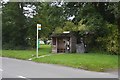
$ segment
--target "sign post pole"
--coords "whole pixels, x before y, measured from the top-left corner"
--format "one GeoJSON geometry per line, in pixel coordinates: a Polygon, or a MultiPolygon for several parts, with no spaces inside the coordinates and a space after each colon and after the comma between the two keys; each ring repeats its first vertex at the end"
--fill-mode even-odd
{"type": "Polygon", "coordinates": [[[36,43],[37,41],[36,46],[37,44],[36,52],[36,56],[38,59],[38,44],[39,46],[38,39],[38,30],[41,30],[41,24],[37,24],[37,38],[36,43]]]}
{"type": "Polygon", "coordinates": [[[37,27],[37,37],[36,46],[37,44],[36,52],[36,56],[38,59],[38,25],[37,27]]]}

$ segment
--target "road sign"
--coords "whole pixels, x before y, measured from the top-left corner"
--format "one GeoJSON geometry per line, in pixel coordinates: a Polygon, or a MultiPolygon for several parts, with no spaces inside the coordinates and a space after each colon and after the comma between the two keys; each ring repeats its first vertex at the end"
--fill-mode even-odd
{"type": "Polygon", "coordinates": [[[37,30],[41,30],[41,24],[37,24],[37,30]]]}

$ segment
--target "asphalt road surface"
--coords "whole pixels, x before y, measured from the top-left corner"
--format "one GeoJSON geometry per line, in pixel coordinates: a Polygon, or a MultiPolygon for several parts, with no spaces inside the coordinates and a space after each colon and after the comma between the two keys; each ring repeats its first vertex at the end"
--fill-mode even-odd
{"type": "Polygon", "coordinates": [[[2,72],[2,77],[5,78],[116,78],[119,76],[117,75],[109,73],[97,72],[88,71],[79,69],[77,69],[69,67],[62,66],[58,65],[48,64],[41,63],[37,63],[30,61],[19,60],[15,59],[7,58],[2,58],[2,70],[0,67],[0,72],[2,72]]]}

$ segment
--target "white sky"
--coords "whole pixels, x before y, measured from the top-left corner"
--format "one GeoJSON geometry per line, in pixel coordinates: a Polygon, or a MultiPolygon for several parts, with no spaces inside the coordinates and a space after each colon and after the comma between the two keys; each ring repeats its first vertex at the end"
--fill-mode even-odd
{"type": "Polygon", "coordinates": [[[10,0],[3,0],[5,3],[9,1],[10,0]]]}
{"type": "Polygon", "coordinates": [[[70,17],[69,16],[68,20],[72,20],[76,17],[74,15],[70,17]]]}

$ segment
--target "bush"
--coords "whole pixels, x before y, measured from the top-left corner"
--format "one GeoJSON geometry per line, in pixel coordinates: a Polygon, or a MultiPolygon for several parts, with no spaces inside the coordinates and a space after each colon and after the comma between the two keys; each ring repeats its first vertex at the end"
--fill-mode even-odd
{"type": "Polygon", "coordinates": [[[6,50],[13,49],[13,46],[15,45],[5,43],[5,44],[2,45],[2,49],[6,50]]]}
{"type": "Polygon", "coordinates": [[[56,27],[55,29],[55,33],[63,33],[63,29],[60,27],[56,27]]]}
{"type": "Polygon", "coordinates": [[[5,50],[24,50],[29,48],[27,46],[17,45],[12,44],[8,43],[6,43],[2,45],[2,49],[5,50]]]}
{"type": "Polygon", "coordinates": [[[112,54],[118,54],[119,53],[118,48],[119,44],[118,46],[118,30],[116,25],[111,24],[107,24],[106,26],[108,29],[109,33],[107,34],[105,35],[107,36],[99,37],[98,36],[97,40],[101,45],[102,48],[107,51],[111,53],[112,54]]]}

